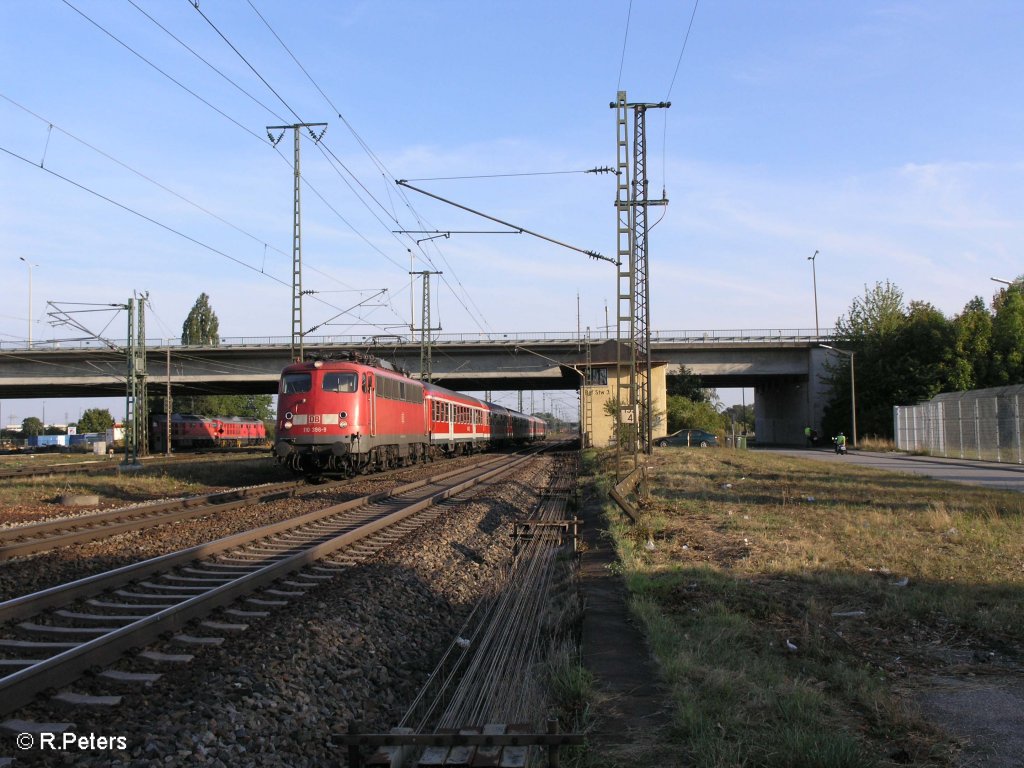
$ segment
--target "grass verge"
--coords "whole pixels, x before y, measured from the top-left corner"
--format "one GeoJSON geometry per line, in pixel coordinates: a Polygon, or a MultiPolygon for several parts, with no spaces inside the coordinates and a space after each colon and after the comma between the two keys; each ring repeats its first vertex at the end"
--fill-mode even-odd
{"type": "Polygon", "coordinates": [[[650,502],[637,526],[611,525],[636,615],[643,624],[673,698],[674,717],[670,737],[678,748],[681,766],[954,766],[956,743],[918,717],[904,693],[929,675],[970,672],[1019,674],[1024,656],[1024,499],[1018,494],[954,486],[924,479],[755,452],[665,451],[654,455],[650,502]]]}

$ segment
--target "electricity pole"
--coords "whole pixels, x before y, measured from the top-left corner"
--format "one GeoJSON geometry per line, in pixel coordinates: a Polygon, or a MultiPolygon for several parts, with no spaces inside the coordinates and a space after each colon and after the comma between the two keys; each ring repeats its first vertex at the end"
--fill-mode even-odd
{"type": "Polygon", "coordinates": [[[38,267],[38,264],[34,264],[24,257],[18,258],[27,264],[28,270],[28,347],[32,348],[32,324],[33,320],[32,315],[32,270],[33,266],[38,267]]]}
{"type": "Polygon", "coordinates": [[[147,395],[148,383],[147,354],[145,316],[145,306],[148,301],[148,291],[139,295],[137,307],[138,316],[136,353],[137,361],[135,365],[137,381],[137,394],[140,400],[135,410],[135,423],[133,427],[136,455],[148,455],[149,404],[147,395]]]}
{"type": "Polygon", "coordinates": [[[137,466],[139,454],[145,455],[148,451],[148,411],[146,399],[147,376],[145,329],[145,304],[148,299],[148,292],[137,297],[130,298],[127,305],[128,321],[128,335],[126,397],[124,428],[125,451],[124,466],[137,466]],[[138,319],[136,325],[136,306],[138,319]]]}
{"type": "Polygon", "coordinates": [[[440,331],[441,327],[431,327],[430,297],[430,275],[440,275],[444,272],[424,270],[419,272],[410,272],[410,275],[421,274],[423,281],[423,288],[421,312],[421,329],[410,328],[412,332],[419,330],[421,334],[420,380],[430,382],[432,378],[432,361],[431,338],[430,333],[434,331],[440,331]]]}
{"type": "Polygon", "coordinates": [[[617,331],[616,357],[617,365],[617,398],[616,441],[618,458],[622,447],[631,449],[636,467],[641,445],[650,454],[653,442],[650,343],[649,266],[648,253],[648,208],[653,205],[667,205],[667,198],[652,200],[647,197],[648,183],[646,168],[646,111],[651,108],[669,108],[671,103],[628,103],[625,91],[619,91],[615,102],[610,103],[617,116],[617,197],[616,201],[618,242],[617,331]],[[630,166],[628,113],[633,109],[632,170],[630,166]],[[628,366],[628,375],[623,377],[622,366],[628,366]]]}
{"type": "Polygon", "coordinates": [[[294,133],[294,148],[293,249],[292,314],[292,324],[290,353],[293,360],[302,360],[304,356],[302,310],[301,247],[301,216],[300,193],[301,184],[300,161],[300,129],[306,128],[315,144],[319,142],[326,130],[327,123],[299,123],[286,126],[267,126],[268,137],[275,148],[287,129],[292,129],[294,133]],[[276,138],[270,133],[275,130],[282,131],[276,138]],[[314,132],[313,128],[324,128],[318,133],[314,132]],[[299,353],[296,357],[296,347],[299,353]]]}

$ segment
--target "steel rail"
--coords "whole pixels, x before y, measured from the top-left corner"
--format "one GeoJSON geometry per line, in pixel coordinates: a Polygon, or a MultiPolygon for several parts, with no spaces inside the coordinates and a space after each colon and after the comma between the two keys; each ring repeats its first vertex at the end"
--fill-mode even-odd
{"type": "MultiPolygon", "coordinates": [[[[97,474],[122,469],[119,457],[113,456],[108,458],[61,464],[12,468],[0,468],[0,480],[68,474],[97,474]]],[[[152,455],[141,459],[143,468],[154,468],[197,460],[198,457],[210,455],[229,455],[247,453],[262,453],[269,460],[266,449],[247,448],[227,451],[223,449],[212,449],[176,454],[170,457],[163,455],[152,455]]],[[[262,458],[256,455],[256,459],[262,458]]]]}
{"type": "Polygon", "coordinates": [[[0,480],[37,477],[62,474],[74,474],[107,472],[116,469],[118,465],[114,459],[107,460],[44,466],[30,466],[6,469],[0,469],[0,480]]]}
{"type": "Polygon", "coordinates": [[[86,542],[146,527],[151,527],[233,509],[248,504],[270,501],[300,495],[317,492],[326,486],[308,486],[305,481],[289,481],[271,485],[238,489],[148,504],[44,521],[0,530],[0,562],[16,557],[46,551],[62,546],[86,542]]]}
{"type": "MultiPolygon", "coordinates": [[[[98,512],[90,514],[56,519],[0,529],[0,563],[12,558],[46,551],[59,547],[86,542],[142,528],[151,527],[235,509],[241,506],[315,493],[345,484],[349,478],[312,485],[303,480],[221,491],[202,495],[98,512]]],[[[385,477],[410,468],[402,467],[377,473],[375,477],[385,477]]]]}
{"type": "MultiPolygon", "coordinates": [[[[183,565],[259,539],[275,535],[287,530],[316,522],[327,517],[413,491],[427,484],[439,482],[470,470],[462,468],[447,471],[431,478],[423,479],[386,491],[370,494],[300,516],[229,536],[181,550],[145,560],[34,593],[0,602],[0,623],[29,617],[43,610],[74,600],[91,597],[106,590],[113,589],[162,571],[183,565]]],[[[486,466],[502,459],[493,457],[477,466],[486,466]]]]}
{"type": "MultiPolygon", "coordinates": [[[[420,733],[426,730],[457,729],[471,723],[528,722],[536,713],[542,694],[534,678],[543,639],[545,602],[551,594],[556,555],[561,543],[557,525],[546,526],[542,524],[526,540],[513,565],[494,586],[494,592],[478,601],[459,633],[399,723],[420,733]]],[[[574,471],[570,468],[552,478],[548,487],[552,493],[540,502],[533,522],[559,522],[565,513],[567,490],[574,487],[574,471]]]]}
{"type": "MultiPolygon", "coordinates": [[[[124,626],[87,628],[86,633],[103,634],[0,678],[0,713],[7,713],[28,703],[43,690],[66,684],[93,667],[110,664],[132,648],[142,646],[168,632],[180,630],[191,621],[227,605],[349,545],[402,522],[433,505],[516,468],[532,457],[532,453],[504,456],[471,469],[454,470],[434,479],[418,481],[393,491],[374,494],[296,518],[284,524],[276,524],[124,568],[0,604],[0,610],[7,618],[37,613],[43,605],[70,604],[84,594],[91,594],[163,569],[261,539],[269,535],[323,520],[330,515],[340,516],[338,532],[313,531],[311,544],[286,546],[272,551],[266,564],[254,563],[256,569],[233,578],[225,574],[224,583],[216,586],[174,586],[178,593],[193,590],[200,593],[145,616],[91,617],[113,623],[126,620],[131,622],[124,626]],[[383,513],[368,521],[355,521],[344,515],[359,506],[389,499],[400,504],[395,511],[383,513]],[[397,498],[430,485],[448,484],[439,490],[430,491],[410,503],[402,502],[397,498]]],[[[231,565],[213,562],[208,566],[222,569],[231,565]]],[[[150,601],[172,597],[148,595],[150,601]]],[[[149,581],[139,585],[154,587],[149,581]]]]}

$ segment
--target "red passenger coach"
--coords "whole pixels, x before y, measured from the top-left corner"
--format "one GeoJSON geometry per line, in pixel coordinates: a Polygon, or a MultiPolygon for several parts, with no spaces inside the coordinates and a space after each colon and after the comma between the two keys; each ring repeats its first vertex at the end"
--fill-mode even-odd
{"type": "Polygon", "coordinates": [[[515,442],[544,439],[543,421],[444,388],[414,380],[375,358],[351,353],[340,359],[307,361],[290,365],[282,371],[279,388],[277,434],[274,451],[279,461],[294,471],[314,475],[326,472],[351,474],[367,472],[431,459],[439,455],[457,455],[515,442]]]}
{"type": "Polygon", "coordinates": [[[430,441],[433,447],[447,453],[457,454],[487,447],[494,439],[491,426],[491,412],[486,402],[429,384],[424,386],[428,405],[426,413],[429,421],[430,441]]]}

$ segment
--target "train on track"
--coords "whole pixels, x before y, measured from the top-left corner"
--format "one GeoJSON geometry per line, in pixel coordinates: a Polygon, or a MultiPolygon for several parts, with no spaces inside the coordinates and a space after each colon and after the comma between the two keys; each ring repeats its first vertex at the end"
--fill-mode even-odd
{"type": "MultiPolygon", "coordinates": [[[[171,446],[173,450],[182,449],[220,447],[234,447],[262,445],[267,443],[266,427],[261,419],[246,417],[209,417],[190,414],[172,413],[171,418],[171,446]]],[[[165,451],[167,438],[167,414],[153,414],[150,419],[149,429],[151,450],[157,452],[165,451]]]]}
{"type": "Polygon", "coordinates": [[[314,476],[326,473],[355,474],[401,466],[445,455],[456,455],[545,439],[547,425],[542,419],[414,379],[380,360],[353,352],[340,357],[295,363],[284,368],[279,383],[277,420],[274,453],[278,461],[294,472],[314,476]]]}

